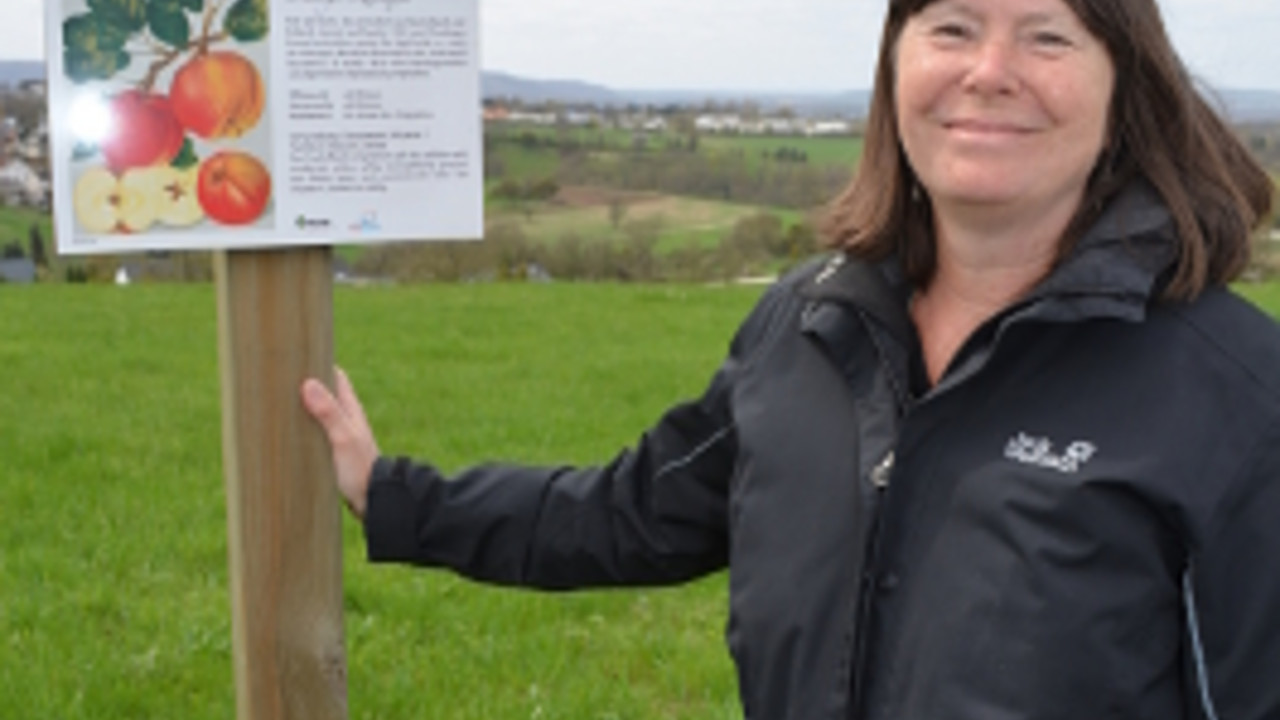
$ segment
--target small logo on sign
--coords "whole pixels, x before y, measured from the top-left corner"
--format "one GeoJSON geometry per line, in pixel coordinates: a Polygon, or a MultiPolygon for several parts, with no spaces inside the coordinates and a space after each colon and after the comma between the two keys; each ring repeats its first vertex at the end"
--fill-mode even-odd
{"type": "Polygon", "coordinates": [[[1096,454],[1097,448],[1093,443],[1085,441],[1077,441],[1070,443],[1062,453],[1056,453],[1052,443],[1048,438],[1034,437],[1020,432],[1016,437],[1009,440],[1006,446],[1004,455],[1008,459],[1025,464],[1056,470],[1065,473],[1075,473],[1096,454]]]}
{"type": "Polygon", "coordinates": [[[329,227],[331,223],[327,218],[310,218],[300,214],[295,220],[295,225],[299,230],[316,229],[320,229],[329,227]]]}
{"type": "Polygon", "coordinates": [[[382,229],[377,211],[370,210],[362,214],[349,228],[351,231],[361,233],[369,233],[378,232],[382,229]]]}

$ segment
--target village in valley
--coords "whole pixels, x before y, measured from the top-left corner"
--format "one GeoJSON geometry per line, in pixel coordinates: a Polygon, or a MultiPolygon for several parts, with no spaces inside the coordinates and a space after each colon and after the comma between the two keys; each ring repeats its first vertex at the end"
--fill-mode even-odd
{"type": "MultiPolygon", "coordinates": [[[[821,249],[821,209],[849,180],[861,152],[866,97],[810,98],[792,103],[783,99],[717,94],[640,98],[611,94],[554,96],[559,85],[524,80],[495,89],[487,87],[481,113],[484,122],[485,232],[484,242],[403,243],[337,249],[334,269],[339,280],[391,282],[578,279],[640,281],[700,281],[768,277],[821,249]]],[[[65,281],[208,281],[212,272],[208,253],[147,253],[74,259],[58,258],[50,217],[51,197],[46,84],[40,76],[0,84],[0,282],[65,281]]],[[[1280,177],[1280,112],[1252,110],[1235,125],[1264,164],[1280,177]]],[[[1265,252],[1258,273],[1270,273],[1273,264],[1265,252]]]]}
{"type": "Polygon", "coordinates": [[[27,80],[12,88],[0,90],[0,202],[7,206],[15,205],[48,208],[50,199],[48,146],[49,132],[46,108],[46,83],[42,80],[27,80]]]}
{"type": "MultiPolygon", "coordinates": [[[[46,108],[46,85],[44,80],[32,78],[10,87],[0,87],[0,213],[5,208],[20,208],[47,215],[51,205],[49,174],[49,133],[46,108]]],[[[52,250],[52,237],[43,231],[39,224],[29,224],[18,237],[0,237],[0,282],[32,282],[38,277],[37,262],[46,262],[52,250]]]]}

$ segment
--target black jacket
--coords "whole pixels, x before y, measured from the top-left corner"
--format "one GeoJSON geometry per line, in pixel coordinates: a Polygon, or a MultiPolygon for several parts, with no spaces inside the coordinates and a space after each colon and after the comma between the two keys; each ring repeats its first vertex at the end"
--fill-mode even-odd
{"type": "Polygon", "coordinates": [[[1034,293],[975,331],[935,388],[922,387],[915,333],[905,311],[907,293],[893,267],[839,259],[797,272],[770,289],[736,335],[729,356],[700,400],[672,409],[632,448],[598,469],[479,466],[447,481],[429,466],[382,458],[375,468],[365,528],[371,559],[443,566],[488,582],[551,588],[678,582],[729,566],[731,611],[728,635],[746,715],[755,719],[1036,720],[1280,719],[1280,335],[1274,322],[1225,290],[1213,289],[1189,304],[1155,302],[1153,294],[1173,255],[1169,217],[1148,191],[1138,187],[1124,196],[1034,293]]]}

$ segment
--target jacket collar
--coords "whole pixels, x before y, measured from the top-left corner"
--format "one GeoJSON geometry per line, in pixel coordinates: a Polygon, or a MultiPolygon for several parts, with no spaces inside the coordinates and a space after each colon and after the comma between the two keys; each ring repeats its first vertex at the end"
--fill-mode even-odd
{"type": "MultiPolygon", "coordinates": [[[[1159,280],[1177,256],[1171,215],[1150,186],[1142,180],[1131,185],[1113,201],[1065,259],[1033,289],[1022,305],[1035,304],[1042,300],[1055,300],[1072,317],[1110,316],[1139,321],[1145,314],[1145,307],[1158,291],[1159,280]]],[[[875,263],[840,254],[833,257],[799,289],[802,297],[817,303],[830,302],[852,306],[869,314],[897,338],[904,339],[913,336],[906,306],[911,290],[903,276],[897,258],[875,263]]]]}
{"type": "Polygon", "coordinates": [[[1171,215],[1153,189],[1145,181],[1132,184],[1110,204],[1096,223],[1080,240],[1069,256],[1033,289],[1028,298],[1109,296],[1115,298],[1129,298],[1144,305],[1157,293],[1160,278],[1173,263],[1177,255],[1176,238],[1171,215]]]}

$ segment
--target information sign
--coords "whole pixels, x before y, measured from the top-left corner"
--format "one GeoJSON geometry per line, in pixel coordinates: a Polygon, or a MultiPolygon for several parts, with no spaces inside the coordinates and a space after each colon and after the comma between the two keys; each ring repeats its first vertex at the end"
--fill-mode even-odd
{"type": "Polygon", "coordinates": [[[50,0],[47,11],[53,192],[59,252],[73,254],[158,250],[259,248],[393,240],[478,238],[483,232],[482,133],[478,54],[477,0],[50,0]]]}

